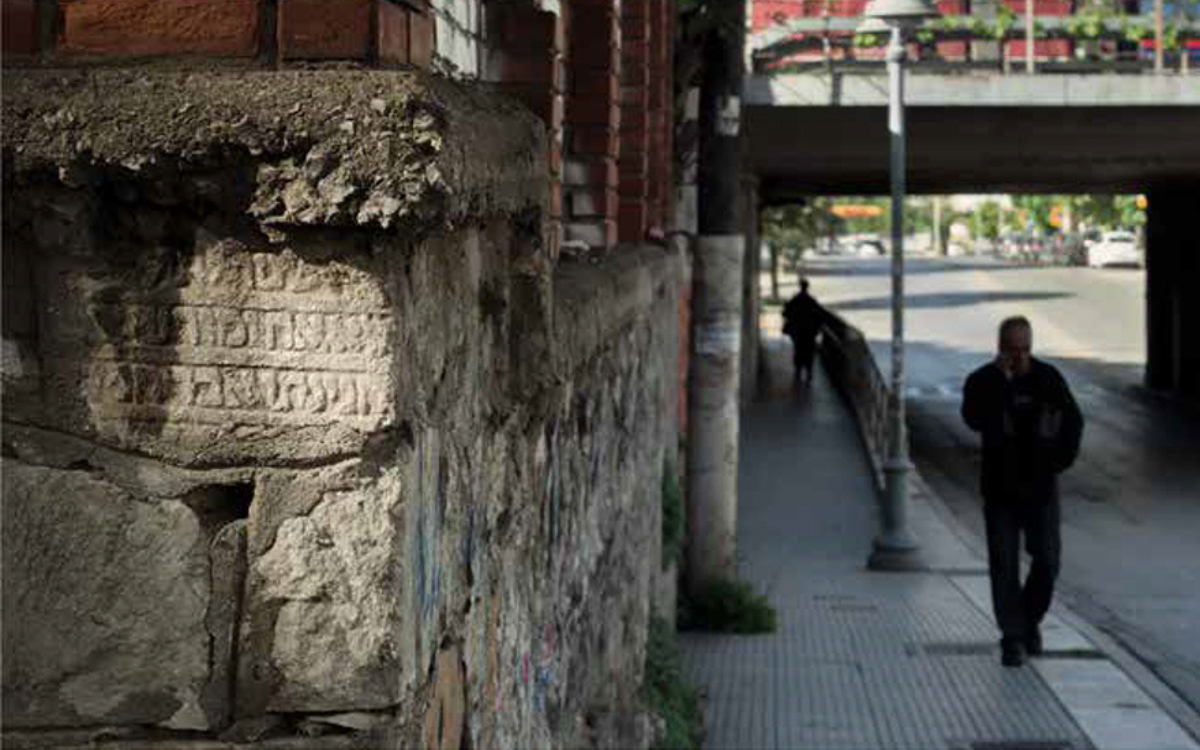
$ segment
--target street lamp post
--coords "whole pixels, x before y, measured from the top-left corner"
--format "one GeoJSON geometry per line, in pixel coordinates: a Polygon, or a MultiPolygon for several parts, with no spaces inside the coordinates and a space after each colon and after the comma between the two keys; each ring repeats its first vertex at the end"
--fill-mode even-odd
{"type": "Polygon", "coordinates": [[[908,499],[907,486],[911,463],[909,458],[905,408],[904,341],[904,208],[906,163],[904,117],[904,32],[938,13],[926,0],[872,0],[865,12],[866,20],[860,30],[866,32],[887,28],[891,34],[886,56],[889,79],[889,102],[888,113],[891,203],[891,239],[892,319],[891,380],[888,421],[889,425],[888,456],[884,465],[886,488],[882,504],[882,531],[874,541],[868,567],[873,570],[913,570],[921,567],[918,542],[909,529],[907,519],[908,499]]]}

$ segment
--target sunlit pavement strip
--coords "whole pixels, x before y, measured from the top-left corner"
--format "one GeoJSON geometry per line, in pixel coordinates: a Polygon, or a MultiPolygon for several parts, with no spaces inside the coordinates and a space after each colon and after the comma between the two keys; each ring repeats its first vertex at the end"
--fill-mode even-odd
{"type": "MultiPolygon", "coordinates": [[[[1045,655],[1030,662],[1098,750],[1200,750],[1200,746],[1138,686],[1119,668],[1100,654],[1091,642],[1051,612],[1043,626],[1045,655]]],[[[990,596],[987,578],[955,576],[952,582],[984,612],[990,611],[990,596]]]]}

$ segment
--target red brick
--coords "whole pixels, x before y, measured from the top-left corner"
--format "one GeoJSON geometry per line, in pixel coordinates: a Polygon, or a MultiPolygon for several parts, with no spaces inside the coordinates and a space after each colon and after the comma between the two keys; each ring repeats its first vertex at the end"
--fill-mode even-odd
{"type": "Polygon", "coordinates": [[[619,101],[627,114],[632,111],[636,111],[642,113],[649,113],[650,93],[646,87],[626,86],[621,88],[619,101]]]}
{"type": "Polygon", "coordinates": [[[615,128],[619,128],[620,120],[620,107],[615,101],[598,98],[584,97],[573,97],[568,108],[567,117],[572,124],[609,126],[615,128]]]}
{"type": "Polygon", "coordinates": [[[548,157],[548,167],[549,171],[552,176],[561,176],[563,168],[563,157],[562,128],[560,127],[552,134],[548,157]]]}
{"type": "Polygon", "coordinates": [[[637,86],[650,88],[652,79],[651,66],[647,64],[636,64],[628,63],[623,60],[621,73],[623,86],[637,86]]]}
{"type": "Polygon", "coordinates": [[[607,155],[616,156],[619,146],[619,137],[616,128],[601,126],[588,126],[572,126],[569,132],[570,146],[570,152],[577,154],[607,155]]]}
{"type": "Polygon", "coordinates": [[[37,18],[38,12],[34,0],[3,0],[1,22],[3,26],[2,40],[0,44],[5,58],[16,56],[34,56],[38,50],[38,25],[37,18]]]}
{"type": "Polygon", "coordinates": [[[650,37],[650,25],[648,17],[631,17],[623,14],[620,25],[622,44],[632,40],[648,40],[650,37]]]}
{"type": "Polygon", "coordinates": [[[410,64],[409,44],[410,32],[410,17],[411,11],[407,8],[385,0],[379,6],[377,26],[378,34],[378,53],[380,61],[387,64],[410,64]]]}
{"type": "Polygon", "coordinates": [[[499,81],[540,85],[558,91],[563,91],[563,76],[561,58],[550,50],[503,49],[492,54],[491,74],[499,81]]]}
{"type": "Polygon", "coordinates": [[[435,45],[435,29],[434,20],[430,14],[413,11],[410,15],[410,37],[409,44],[411,64],[422,69],[429,69],[432,64],[435,45]]]}
{"type": "Polygon", "coordinates": [[[573,96],[592,98],[603,101],[612,101],[618,97],[620,89],[620,80],[618,76],[610,72],[581,71],[574,78],[572,92],[573,96]]]}
{"type": "Polygon", "coordinates": [[[633,243],[643,241],[648,218],[648,212],[646,203],[641,201],[627,201],[621,200],[619,207],[618,217],[619,235],[620,241],[633,243]]]}
{"type": "Polygon", "coordinates": [[[497,29],[498,45],[505,49],[528,49],[564,51],[565,47],[563,24],[554,12],[502,5],[490,13],[496,13],[492,21],[497,29]]]}
{"type": "Polygon", "coordinates": [[[591,36],[598,36],[606,33],[611,34],[610,38],[615,39],[619,28],[619,23],[615,8],[612,3],[602,4],[583,4],[576,2],[572,11],[572,43],[591,36]]]}
{"type": "Polygon", "coordinates": [[[628,65],[640,65],[649,64],[652,56],[649,41],[644,39],[638,40],[622,40],[622,63],[628,65]]]}
{"type": "Polygon", "coordinates": [[[547,127],[547,129],[553,131],[561,127],[563,120],[563,109],[564,105],[562,95],[545,88],[520,84],[503,84],[498,87],[504,93],[517,99],[527,106],[547,127]]]}
{"type": "Polygon", "coordinates": [[[569,215],[573,217],[616,217],[619,203],[619,197],[616,189],[607,189],[602,186],[591,188],[582,188],[578,187],[564,188],[566,195],[566,205],[569,215]]]}
{"type": "Polygon", "coordinates": [[[258,0],[73,0],[61,0],[62,29],[58,48],[63,54],[130,57],[174,55],[202,55],[218,57],[250,57],[257,54],[261,14],[258,0]]]}
{"type": "Polygon", "coordinates": [[[370,25],[371,3],[367,0],[340,0],[333,2],[326,0],[280,0],[278,8],[278,46],[281,59],[366,59],[370,53],[370,25]]]}
{"type": "Polygon", "coordinates": [[[623,147],[619,161],[619,172],[620,188],[623,193],[640,194],[644,192],[646,182],[650,174],[650,166],[649,155],[645,153],[630,153],[623,147]]]}
{"type": "Polygon", "coordinates": [[[618,169],[616,161],[610,158],[597,159],[571,159],[563,167],[563,183],[572,186],[586,186],[590,185],[613,186],[618,185],[618,169]]]}

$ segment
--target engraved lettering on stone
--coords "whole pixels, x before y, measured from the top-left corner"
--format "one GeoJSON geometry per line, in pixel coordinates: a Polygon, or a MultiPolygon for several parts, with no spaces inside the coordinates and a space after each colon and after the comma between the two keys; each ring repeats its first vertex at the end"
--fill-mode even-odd
{"type": "Polygon", "coordinates": [[[89,400],[98,418],[149,419],[218,424],[325,424],[343,422],[371,430],[389,417],[392,397],[386,378],[388,345],[393,323],[382,293],[367,272],[348,266],[310,264],[289,251],[257,254],[233,242],[213,243],[196,254],[187,270],[175,274],[171,284],[97,291],[85,305],[94,343],[88,376],[89,400]]]}

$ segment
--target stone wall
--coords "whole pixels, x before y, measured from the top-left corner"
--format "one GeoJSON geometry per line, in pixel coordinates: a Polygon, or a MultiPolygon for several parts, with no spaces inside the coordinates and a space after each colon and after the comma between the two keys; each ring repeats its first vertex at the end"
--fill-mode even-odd
{"type": "Polygon", "coordinates": [[[181,71],[137,69],[27,70],[5,76],[3,279],[3,720],[6,746],[48,747],[232,741],[299,747],[634,747],[647,745],[650,732],[637,704],[652,591],[661,581],[660,474],[676,443],[680,260],[663,250],[623,246],[605,258],[551,263],[546,241],[545,130],[525,109],[477,87],[414,74],[374,71],[181,71]]]}

